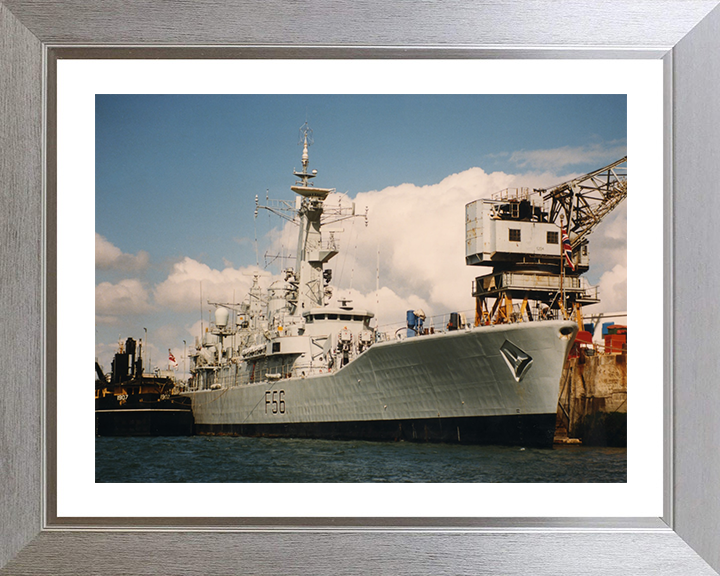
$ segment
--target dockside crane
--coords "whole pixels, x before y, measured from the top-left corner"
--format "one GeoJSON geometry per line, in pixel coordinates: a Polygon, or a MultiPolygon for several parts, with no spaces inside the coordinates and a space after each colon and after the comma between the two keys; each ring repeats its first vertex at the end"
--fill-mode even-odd
{"type": "Polygon", "coordinates": [[[599,302],[596,288],[591,287],[581,275],[589,269],[588,237],[601,221],[627,197],[627,156],[609,165],[550,188],[519,188],[502,190],[489,199],[478,200],[466,205],[466,261],[468,265],[492,267],[492,272],[475,278],[472,295],[476,298],[476,325],[482,324],[537,320],[544,317],[561,315],[566,318],[570,309],[582,327],[581,306],[599,302]],[[493,300],[492,307],[488,307],[488,301],[493,300]],[[522,303],[514,306],[513,301],[522,303]]]}
{"type": "Polygon", "coordinates": [[[548,218],[550,222],[558,222],[559,217],[568,223],[568,232],[573,249],[580,245],[592,231],[627,195],[627,155],[613,163],[583,176],[548,189],[534,189],[543,196],[544,201],[551,203],[548,218]]]}

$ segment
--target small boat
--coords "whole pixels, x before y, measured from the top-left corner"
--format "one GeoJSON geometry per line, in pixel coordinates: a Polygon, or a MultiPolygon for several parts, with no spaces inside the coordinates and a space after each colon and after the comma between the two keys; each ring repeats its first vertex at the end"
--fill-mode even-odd
{"type": "Polygon", "coordinates": [[[125,342],[120,342],[118,351],[114,356],[111,373],[106,375],[98,362],[95,363],[96,377],[95,400],[95,422],[96,436],[174,436],[193,435],[193,417],[190,399],[174,394],[175,384],[173,378],[168,375],[143,373],[142,344],[129,337],[125,342]]]}

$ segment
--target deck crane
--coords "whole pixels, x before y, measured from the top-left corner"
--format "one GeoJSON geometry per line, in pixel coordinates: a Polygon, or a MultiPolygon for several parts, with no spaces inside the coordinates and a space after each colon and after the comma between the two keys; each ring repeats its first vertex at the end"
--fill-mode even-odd
{"type": "Polygon", "coordinates": [[[599,302],[596,288],[591,287],[581,275],[589,269],[588,236],[604,218],[627,197],[627,156],[602,168],[547,189],[524,188],[506,189],[487,199],[478,200],[466,205],[466,261],[468,265],[492,267],[492,272],[475,278],[472,295],[476,298],[476,325],[531,320],[559,314],[567,317],[567,310],[574,310],[576,319],[582,325],[580,306],[599,302]],[[566,230],[570,246],[569,266],[565,265],[562,237],[566,230]],[[490,309],[487,302],[494,298],[494,303],[490,309]],[[513,306],[513,300],[522,304],[513,306]]]}

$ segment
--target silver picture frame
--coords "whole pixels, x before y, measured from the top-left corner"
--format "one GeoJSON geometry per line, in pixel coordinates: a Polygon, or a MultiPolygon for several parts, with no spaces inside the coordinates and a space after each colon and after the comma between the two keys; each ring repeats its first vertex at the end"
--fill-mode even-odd
{"type": "Polygon", "coordinates": [[[200,1],[191,3],[132,0],[68,0],[64,1],[0,0],[0,367],[0,574],[553,574],[713,575],[720,569],[720,388],[715,383],[719,316],[713,292],[720,279],[714,251],[720,240],[720,227],[714,222],[720,173],[720,17],[719,0],[577,1],[459,0],[452,2],[330,2],[288,3],[251,0],[200,1]],[[649,312],[664,315],[664,512],[662,518],[269,518],[265,519],[57,518],[54,489],[55,451],[54,353],[55,349],[55,207],[54,72],[61,58],[662,58],[665,78],[664,309],[649,312]]]}

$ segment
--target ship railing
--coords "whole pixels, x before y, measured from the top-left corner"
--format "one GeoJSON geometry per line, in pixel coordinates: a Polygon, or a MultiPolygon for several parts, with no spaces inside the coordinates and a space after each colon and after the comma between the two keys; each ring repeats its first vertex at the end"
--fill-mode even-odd
{"type": "MultiPolygon", "coordinates": [[[[448,332],[452,314],[460,314],[464,316],[465,322],[461,329],[474,326],[475,312],[474,310],[468,310],[429,316],[423,320],[423,335],[448,332]]],[[[407,325],[406,321],[396,321],[391,323],[379,325],[377,329],[378,337],[378,341],[382,341],[400,339],[407,337],[407,330],[412,330],[407,325]]]]}
{"type": "MultiPolygon", "coordinates": [[[[424,335],[448,332],[454,330],[471,328],[475,326],[476,316],[475,309],[467,310],[430,316],[423,321],[423,332],[419,335],[424,335]],[[451,327],[451,314],[460,314],[464,321],[461,326],[451,327]]],[[[510,319],[510,323],[531,321],[559,320],[564,318],[560,310],[556,308],[542,310],[528,305],[525,309],[521,318],[520,313],[522,306],[520,302],[513,302],[513,313],[510,319]]],[[[392,323],[384,324],[377,326],[377,341],[386,341],[406,338],[408,329],[407,322],[397,321],[392,323]]]]}
{"type": "Polygon", "coordinates": [[[325,251],[339,251],[340,247],[339,240],[332,235],[327,239],[320,241],[317,249],[325,251]]]}
{"type": "Polygon", "coordinates": [[[589,355],[595,354],[608,355],[627,355],[627,343],[617,343],[609,345],[594,341],[592,343],[580,342],[576,342],[579,348],[589,355]]]}
{"type": "Polygon", "coordinates": [[[492,194],[491,198],[496,201],[513,200],[528,200],[531,193],[530,188],[524,187],[519,188],[507,188],[500,191],[496,193],[492,194]]]}
{"type": "Polygon", "coordinates": [[[293,367],[292,363],[284,363],[280,365],[268,365],[261,360],[257,361],[254,368],[248,372],[243,366],[245,362],[252,362],[255,358],[238,358],[228,364],[205,367],[195,372],[195,376],[189,390],[194,391],[209,390],[213,384],[219,384],[221,388],[228,388],[247,385],[262,382],[279,373],[280,380],[292,377],[293,367]],[[211,370],[214,374],[212,378],[206,376],[211,370]],[[222,377],[218,376],[222,372],[224,373],[222,377]]]}
{"type": "Polygon", "coordinates": [[[583,277],[579,277],[551,275],[523,272],[511,272],[505,271],[490,275],[479,277],[471,282],[471,292],[476,295],[482,295],[489,292],[496,292],[500,289],[511,290],[558,290],[562,288],[566,291],[581,293],[584,297],[598,298],[598,285],[593,286],[583,277]]]}

